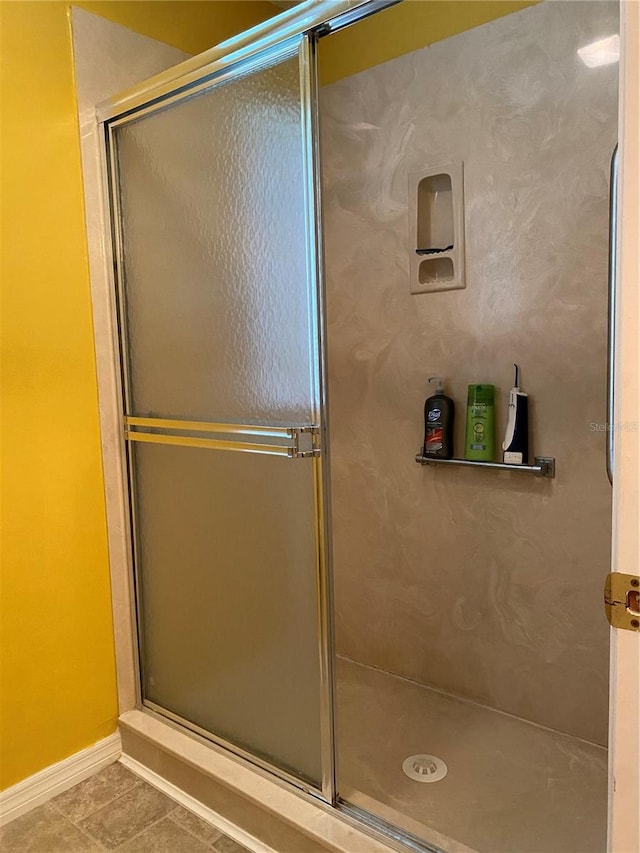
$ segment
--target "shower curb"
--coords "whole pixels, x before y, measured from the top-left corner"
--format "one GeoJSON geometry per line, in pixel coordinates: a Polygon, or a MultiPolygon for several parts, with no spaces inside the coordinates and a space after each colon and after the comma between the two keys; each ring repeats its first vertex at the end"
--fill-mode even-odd
{"type": "Polygon", "coordinates": [[[195,801],[211,813],[210,820],[214,823],[218,816],[260,844],[257,849],[275,848],[280,853],[321,853],[326,850],[335,853],[388,853],[408,849],[402,845],[383,842],[373,834],[357,827],[340,813],[309,795],[295,792],[260,770],[212,745],[206,744],[146,711],[135,710],[124,713],[119,720],[124,763],[134,771],[140,766],[153,774],[144,777],[152,784],[159,779],[183,793],[191,802],[195,801]]]}

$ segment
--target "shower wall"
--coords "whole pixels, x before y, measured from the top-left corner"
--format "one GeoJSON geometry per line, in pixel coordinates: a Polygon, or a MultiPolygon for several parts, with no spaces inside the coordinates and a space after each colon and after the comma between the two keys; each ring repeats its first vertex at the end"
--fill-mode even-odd
{"type": "Polygon", "coordinates": [[[608,627],[602,611],[602,585],[609,566],[611,495],[604,464],[607,281],[608,169],[617,133],[617,64],[589,69],[577,58],[577,48],[618,31],[616,2],[556,2],[539,4],[325,87],[321,94],[337,650],[346,657],[597,743],[607,743],[608,627]],[[413,459],[423,439],[422,413],[428,375],[443,374],[456,404],[456,455],[463,456],[467,384],[481,382],[496,384],[498,436],[503,432],[514,361],[521,365],[523,388],[530,393],[531,451],[557,457],[557,479],[545,480],[519,473],[418,466],[413,459]],[[409,290],[408,173],[460,160],[464,161],[466,289],[411,296],[409,290]]]}

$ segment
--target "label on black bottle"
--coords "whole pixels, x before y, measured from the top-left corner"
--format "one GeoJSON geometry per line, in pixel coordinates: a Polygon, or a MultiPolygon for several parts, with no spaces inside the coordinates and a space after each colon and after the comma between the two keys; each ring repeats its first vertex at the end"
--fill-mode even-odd
{"type": "Polygon", "coordinates": [[[444,430],[441,425],[435,425],[428,428],[426,432],[425,445],[425,450],[427,454],[439,451],[443,448],[444,430]]]}

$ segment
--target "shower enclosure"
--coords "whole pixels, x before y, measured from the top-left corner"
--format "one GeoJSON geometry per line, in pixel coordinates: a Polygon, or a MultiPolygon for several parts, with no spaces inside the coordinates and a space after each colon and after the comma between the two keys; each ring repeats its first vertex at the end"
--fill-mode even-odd
{"type": "Polygon", "coordinates": [[[611,501],[599,424],[605,422],[609,162],[617,134],[617,65],[587,68],[576,50],[618,31],[617,2],[539,3],[451,36],[424,36],[424,46],[385,54],[389,36],[412,4],[317,2],[192,60],[101,107],[111,213],[138,647],[138,705],[416,849],[497,853],[597,853],[606,844],[608,629],[600,610],[600,588],[609,566],[611,501]],[[516,360],[532,398],[532,452],[557,458],[556,479],[505,470],[423,469],[416,464],[427,375],[445,372],[457,404],[456,447],[462,448],[467,384],[490,381],[505,399],[516,360]],[[464,175],[464,288],[415,294],[409,284],[412,224],[408,222],[408,175],[446,165],[464,175]],[[360,26],[370,26],[365,60],[352,41],[360,26]]]}

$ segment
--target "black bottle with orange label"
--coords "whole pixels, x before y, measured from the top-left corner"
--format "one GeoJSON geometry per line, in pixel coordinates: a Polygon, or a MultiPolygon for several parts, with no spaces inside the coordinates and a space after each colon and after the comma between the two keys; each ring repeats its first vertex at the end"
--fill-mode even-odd
{"type": "Polygon", "coordinates": [[[428,382],[433,394],[426,399],[424,408],[425,434],[423,450],[423,456],[444,459],[452,459],[453,452],[454,401],[444,394],[445,378],[436,376],[429,378],[428,382]]]}

